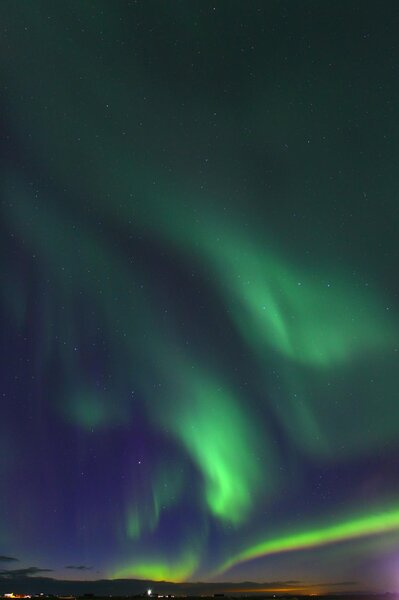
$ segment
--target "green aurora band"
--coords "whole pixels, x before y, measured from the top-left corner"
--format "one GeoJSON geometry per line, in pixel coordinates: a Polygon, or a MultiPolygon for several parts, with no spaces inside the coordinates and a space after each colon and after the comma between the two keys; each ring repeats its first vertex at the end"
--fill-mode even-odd
{"type": "Polygon", "coordinates": [[[261,542],[247,548],[221,565],[218,573],[223,573],[241,563],[274,554],[306,550],[330,544],[371,536],[376,536],[399,530],[399,512],[397,508],[390,509],[385,508],[381,512],[359,517],[324,527],[312,528],[307,531],[284,535],[261,542]]]}
{"type": "Polygon", "coordinates": [[[194,573],[198,563],[198,557],[188,553],[185,557],[174,563],[167,563],[162,560],[152,559],[148,561],[133,560],[131,566],[122,567],[112,574],[112,578],[131,578],[131,577],[155,581],[164,581],[181,582],[185,581],[194,573]]]}
{"type": "MultiPolygon", "coordinates": [[[[319,371],[322,385],[326,376],[333,380],[335,376],[329,369],[351,359],[355,360],[388,350],[393,347],[396,324],[383,308],[385,302],[371,293],[365,298],[340,280],[331,287],[326,284],[330,278],[304,274],[289,268],[277,259],[267,258],[261,245],[254,247],[241,235],[242,246],[251,250],[236,252],[235,233],[225,228],[224,242],[214,242],[208,231],[200,244],[184,237],[183,252],[191,251],[194,259],[199,253],[214,274],[214,283],[224,295],[237,328],[248,341],[261,365],[274,347],[285,359],[287,376],[281,380],[293,402],[291,409],[298,418],[288,421],[281,415],[284,428],[302,431],[297,440],[315,456],[333,456],[341,441],[337,435],[330,438],[326,424],[335,408],[327,402],[321,404],[309,394],[306,383],[301,397],[290,396],[289,389],[303,386],[303,374],[292,366],[304,363],[313,369],[311,381],[317,380],[319,371]]],[[[249,406],[244,414],[238,401],[226,389],[222,374],[217,377],[196,366],[202,361],[192,356],[192,364],[167,350],[161,338],[149,346],[142,336],[141,356],[152,365],[167,392],[160,395],[152,390],[142,381],[150,417],[156,427],[167,429],[185,449],[202,474],[204,503],[211,516],[237,526],[249,517],[257,496],[265,498],[275,483],[273,452],[263,444],[267,467],[261,477],[256,457],[258,444],[255,421],[249,406]]],[[[143,303],[138,293],[134,300],[140,310],[132,312],[128,305],[116,300],[123,296],[123,280],[129,276],[117,256],[105,255],[100,243],[87,232],[82,236],[86,244],[75,245],[75,232],[56,213],[32,211],[20,192],[18,203],[10,203],[7,212],[13,228],[28,241],[30,236],[32,248],[59,280],[61,297],[67,290],[62,290],[65,274],[71,273],[91,297],[97,289],[96,300],[109,325],[118,313],[126,331],[143,331],[143,322],[154,322],[155,304],[143,303]],[[103,287],[105,263],[107,267],[108,287],[103,287]],[[58,264],[65,264],[61,274],[58,264]]],[[[315,546],[392,529],[397,526],[397,513],[390,513],[390,518],[372,517],[269,541],[249,549],[224,563],[223,569],[257,556],[315,546]]],[[[60,406],[66,417],[85,429],[112,427],[115,422],[123,423],[133,407],[119,400],[109,402],[83,386],[60,406]]],[[[113,577],[125,575],[180,581],[190,577],[200,563],[201,552],[196,548],[186,563],[149,562],[115,571],[113,577]]],[[[156,530],[161,515],[155,501],[150,508],[139,508],[136,501],[126,505],[126,537],[139,541],[145,533],[156,530]]],[[[353,451],[358,446],[380,444],[379,436],[373,439],[361,429],[354,432],[350,429],[343,437],[353,451]]],[[[131,361],[137,361],[137,340],[128,336],[114,340],[117,345],[122,343],[131,361]]],[[[392,419],[384,435],[397,436],[396,420],[392,419]]],[[[279,391],[271,405],[279,416],[282,406],[279,391]]],[[[363,412],[366,421],[375,415],[371,393],[369,410],[363,412]]],[[[68,371],[74,370],[73,353],[65,356],[68,371]]],[[[164,336],[174,338],[168,324],[161,327],[164,336]]],[[[387,374],[389,380],[395,378],[394,366],[387,374]]],[[[176,244],[176,230],[169,232],[176,244]]]]}
{"type": "Polygon", "coordinates": [[[255,423],[249,425],[245,414],[240,410],[238,402],[234,401],[231,394],[224,388],[222,383],[200,373],[187,373],[179,369],[182,382],[189,381],[189,386],[183,383],[179,398],[184,399],[173,415],[173,420],[168,420],[170,426],[174,425],[177,435],[204,475],[205,497],[208,509],[216,518],[238,524],[246,518],[255,501],[261,477],[259,466],[254,459],[256,433],[255,423]],[[228,429],[225,422],[229,423],[228,429]]]}
{"type": "MultiPolygon", "coordinates": [[[[291,494],[296,483],[295,455],[306,456],[314,465],[322,467],[369,457],[390,445],[396,449],[399,430],[399,404],[397,400],[398,322],[390,293],[379,284],[376,270],[359,269],[354,258],[333,266],[324,246],[313,262],[301,256],[282,226],[278,234],[264,215],[258,224],[256,207],[247,206],[245,194],[231,201],[223,183],[200,193],[183,170],[180,178],[141,151],[140,138],[123,134],[127,121],[141,120],[130,108],[141,101],[140,85],[130,86],[123,66],[111,56],[109,69],[97,62],[96,32],[90,29],[90,7],[80,2],[79,9],[88,37],[66,50],[30,1],[6,6],[16,20],[30,18],[32,46],[38,48],[57,46],[38,71],[30,64],[26,43],[9,35],[14,68],[4,67],[13,114],[9,117],[20,145],[37,165],[48,165],[50,179],[68,188],[68,202],[56,200],[47,189],[36,197],[25,173],[8,170],[2,179],[4,202],[0,211],[5,226],[26,254],[33,257],[40,295],[40,333],[34,353],[38,374],[48,373],[53,355],[59,355],[65,386],[52,397],[52,411],[87,440],[118,427],[129,430],[140,408],[156,433],[185,459],[180,462],[174,457],[147,468],[148,482],[141,488],[130,481],[113,526],[124,550],[116,565],[106,565],[111,576],[180,581],[212,571],[206,561],[208,531],[220,533],[218,575],[246,561],[286,552],[295,552],[399,530],[399,510],[387,503],[380,511],[292,533],[275,533],[279,528],[259,507],[272,513],[280,501],[285,483],[291,494]],[[178,291],[167,311],[159,300],[160,286],[148,267],[133,256],[127,258],[112,238],[90,224],[105,223],[105,233],[120,231],[122,241],[153,244],[156,253],[197,278],[210,297],[195,327],[196,314],[189,311],[188,326],[182,326],[178,291]],[[197,521],[187,523],[174,558],[157,546],[156,532],[178,507],[191,487],[198,492],[192,502],[197,521]],[[103,370],[109,377],[100,389],[83,373],[77,348],[81,340],[95,338],[99,331],[107,342],[103,370]],[[228,361],[228,342],[217,339],[218,318],[211,318],[211,302],[220,307],[226,329],[240,350],[228,361]],[[293,457],[287,459],[272,434],[275,428],[289,443],[293,457]],[[83,75],[104,69],[101,87],[83,75]],[[76,87],[87,101],[78,104],[71,91],[76,87]],[[82,324],[78,320],[82,297],[87,303],[82,324]],[[255,531],[265,531],[261,542],[251,543],[255,531]],[[23,102],[27,89],[31,95],[29,113],[23,102]]],[[[29,310],[29,286],[18,277],[2,252],[2,301],[17,328],[22,328],[29,310]]],[[[172,141],[176,132],[164,112],[165,100],[154,83],[150,88],[165,131],[159,136],[172,141]]],[[[104,3],[105,20],[117,29],[117,18],[104,3]]],[[[195,124],[198,99],[183,117],[195,124]]],[[[248,120],[253,107],[244,103],[241,118],[248,120]]],[[[129,74],[143,76],[138,65],[128,65],[129,74]]],[[[147,137],[158,135],[156,120],[147,137]]],[[[278,138],[289,137],[289,126],[278,138]]],[[[0,471],[6,471],[0,451],[0,471]]]]}
{"type": "MultiPolygon", "coordinates": [[[[266,347],[275,348],[287,359],[285,386],[299,388],[303,377],[292,365],[304,363],[321,373],[321,382],[335,364],[392,347],[396,325],[383,309],[384,303],[371,293],[360,301],[360,293],[341,282],[328,287],[326,277],[307,276],[290,269],[277,259],[262,258],[262,245],[255,248],[241,236],[242,244],[252,250],[236,253],[235,234],[225,229],[225,242],[212,242],[213,236],[204,234],[202,244],[189,245],[190,238],[184,238],[184,252],[191,251],[194,258],[199,251],[214,272],[214,283],[221,287],[238,329],[248,341],[262,364],[266,347]]],[[[149,415],[156,427],[168,428],[196,464],[203,477],[203,497],[209,513],[223,522],[229,522],[237,526],[248,518],[258,493],[261,498],[275,485],[272,451],[264,447],[262,452],[268,466],[262,477],[256,458],[258,445],[255,421],[248,408],[245,415],[240,408],[240,404],[227,389],[220,374],[218,379],[193,365],[201,362],[193,357],[192,364],[169,351],[161,340],[147,348],[144,338],[139,352],[152,364],[167,391],[160,396],[142,382],[147,394],[149,415]]],[[[127,331],[140,331],[137,314],[141,323],[153,321],[156,309],[142,302],[138,294],[134,301],[140,308],[137,313],[115,299],[123,296],[123,279],[128,276],[117,256],[104,255],[100,244],[86,232],[76,257],[75,233],[56,214],[32,212],[21,191],[19,202],[7,208],[14,229],[27,239],[31,236],[32,251],[37,253],[59,279],[61,290],[66,272],[71,272],[90,295],[102,284],[104,263],[108,265],[109,291],[97,295],[96,300],[108,323],[112,323],[115,314],[119,314],[127,331]],[[61,274],[58,267],[60,263],[66,265],[61,274]]],[[[390,513],[390,518],[372,517],[258,544],[224,563],[222,571],[238,562],[273,553],[310,547],[385,531],[397,527],[397,513],[390,513]]],[[[304,432],[297,439],[315,455],[332,456],[341,443],[338,437],[328,439],[328,428],[322,423],[330,418],[329,404],[314,403],[305,386],[302,397],[293,398],[292,411],[298,415],[294,421],[281,418],[285,427],[304,432]]],[[[123,422],[132,409],[126,402],[110,402],[83,387],[61,407],[69,419],[85,429],[112,427],[115,422],[123,422]]],[[[189,577],[200,563],[200,550],[194,549],[187,564],[151,562],[115,570],[113,577],[125,575],[180,581],[189,577]]],[[[154,500],[143,509],[134,502],[126,506],[126,536],[132,540],[140,540],[144,534],[155,530],[160,518],[158,503],[154,500]]],[[[346,443],[367,442],[367,436],[361,428],[357,434],[349,429],[346,443]]],[[[137,360],[136,343],[126,336],[122,341],[131,360],[137,360]]],[[[272,405],[279,415],[281,404],[278,393],[272,405]]],[[[393,418],[390,422],[392,437],[397,435],[397,423],[393,418]]],[[[366,420],[374,414],[372,402],[366,416],[366,420]]],[[[66,363],[73,370],[72,356],[68,354],[66,363]]],[[[173,339],[171,331],[163,325],[164,334],[173,339]]],[[[378,438],[368,438],[368,445],[380,442],[378,438]]],[[[387,378],[395,377],[392,369],[387,378]]],[[[176,230],[170,232],[176,241],[176,230]]]]}

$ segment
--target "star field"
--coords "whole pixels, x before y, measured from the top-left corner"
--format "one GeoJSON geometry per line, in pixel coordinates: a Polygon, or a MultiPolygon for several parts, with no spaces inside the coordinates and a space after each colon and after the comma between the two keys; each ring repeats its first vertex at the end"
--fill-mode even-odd
{"type": "Polygon", "coordinates": [[[0,561],[19,560],[6,566],[32,578],[43,571],[58,579],[131,578],[174,581],[280,582],[274,589],[310,590],[397,591],[399,583],[398,373],[397,110],[398,70],[397,3],[361,1],[171,2],[10,2],[1,3],[1,141],[0,454],[0,561]]]}

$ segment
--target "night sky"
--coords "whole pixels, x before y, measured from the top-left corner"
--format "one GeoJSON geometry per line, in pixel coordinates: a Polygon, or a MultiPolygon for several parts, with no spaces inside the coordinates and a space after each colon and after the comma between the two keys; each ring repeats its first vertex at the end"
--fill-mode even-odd
{"type": "Polygon", "coordinates": [[[61,579],[132,578],[177,581],[275,582],[274,590],[399,590],[399,317],[398,313],[399,3],[395,0],[218,0],[62,1],[3,0],[0,4],[1,211],[0,216],[0,578],[47,576],[61,579]]]}

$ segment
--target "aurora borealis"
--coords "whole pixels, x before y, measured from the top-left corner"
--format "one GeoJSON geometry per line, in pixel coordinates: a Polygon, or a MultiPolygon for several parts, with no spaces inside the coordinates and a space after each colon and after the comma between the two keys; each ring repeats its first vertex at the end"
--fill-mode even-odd
{"type": "Polygon", "coordinates": [[[1,4],[1,255],[0,582],[18,572],[30,579],[43,572],[56,579],[140,579],[177,582],[268,582],[267,591],[399,591],[399,388],[397,107],[398,67],[397,3],[389,0],[265,1],[96,0],[90,1],[4,0],[1,4]]]}

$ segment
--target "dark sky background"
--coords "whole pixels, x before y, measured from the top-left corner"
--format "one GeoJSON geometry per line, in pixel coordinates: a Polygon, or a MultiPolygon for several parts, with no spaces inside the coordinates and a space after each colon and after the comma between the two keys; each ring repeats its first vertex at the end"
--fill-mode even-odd
{"type": "Polygon", "coordinates": [[[395,1],[337,0],[315,1],[87,1],[4,0],[0,5],[1,122],[0,313],[0,583],[42,575],[60,579],[132,578],[176,581],[256,581],[275,591],[399,590],[399,461],[398,178],[399,4],[395,1]]]}

